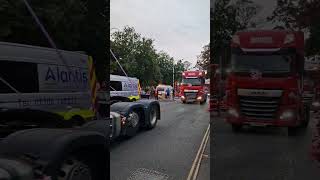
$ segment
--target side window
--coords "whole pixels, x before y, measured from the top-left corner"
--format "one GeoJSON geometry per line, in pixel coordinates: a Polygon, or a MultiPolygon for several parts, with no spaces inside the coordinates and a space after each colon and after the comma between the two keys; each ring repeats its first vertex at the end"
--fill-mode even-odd
{"type": "Polygon", "coordinates": [[[111,91],[122,91],[122,82],[120,81],[110,81],[111,91]]]}
{"type": "MultiPolygon", "coordinates": [[[[33,63],[22,62],[8,61],[0,61],[0,76],[4,79],[12,86],[20,92],[25,93],[34,93],[39,92],[37,64],[33,63]]],[[[12,91],[7,91],[5,87],[3,88],[5,89],[1,89],[1,93],[9,93],[12,91]]],[[[6,85],[2,83],[1,88],[6,85]]]]}
{"type": "Polygon", "coordinates": [[[12,89],[0,80],[0,94],[13,93],[15,93],[12,89]]]}

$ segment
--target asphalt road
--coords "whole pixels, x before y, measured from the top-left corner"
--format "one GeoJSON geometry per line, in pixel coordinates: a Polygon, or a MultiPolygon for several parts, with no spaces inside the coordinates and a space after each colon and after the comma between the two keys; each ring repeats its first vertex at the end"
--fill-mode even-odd
{"type": "MultiPolygon", "coordinates": [[[[135,172],[139,175],[148,173],[151,174],[155,171],[162,174],[158,176],[166,176],[171,180],[185,180],[187,177],[209,123],[209,112],[207,112],[208,104],[203,105],[195,104],[182,104],[179,102],[161,102],[162,117],[155,129],[148,131],[143,131],[131,139],[118,141],[112,144],[110,152],[111,180],[126,180],[135,172]]],[[[145,179],[151,180],[153,178],[145,176],[145,179]]]]}
{"type": "Polygon", "coordinates": [[[314,115],[312,115],[311,123],[309,125],[308,130],[305,134],[301,134],[296,137],[288,137],[286,129],[272,128],[254,128],[246,129],[242,132],[238,133],[233,133],[229,124],[225,123],[221,118],[214,117],[213,133],[212,138],[214,138],[212,146],[213,148],[213,164],[211,164],[211,168],[213,168],[213,179],[216,180],[296,180],[311,180],[320,179],[320,168],[311,160],[310,153],[310,148],[312,132],[315,125],[314,115]]]}

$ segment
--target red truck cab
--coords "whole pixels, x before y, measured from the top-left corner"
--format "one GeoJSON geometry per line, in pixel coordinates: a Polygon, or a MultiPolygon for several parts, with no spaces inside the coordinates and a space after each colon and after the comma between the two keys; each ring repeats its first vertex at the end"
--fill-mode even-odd
{"type": "Polygon", "coordinates": [[[181,100],[183,103],[190,102],[200,102],[200,104],[204,104],[207,100],[207,94],[205,88],[205,77],[206,75],[204,71],[186,71],[182,73],[182,81],[180,87],[180,96],[181,100]]]}
{"type": "Polygon", "coordinates": [[[260,31],[247,31],[237,32],[234,36],[231,43],[231,71],[227,79],[226,96],[227,94],[227,116],[226,121],[231,124],[234,131],[240,130],[243,125],[260,126],[269,126],[288,127],[288,134],[295,134],[298,128],[296,127],[306,127],[309,120],[309,106],[303,102],[303,97],[304,51],[304,36],[302,32],[279,30],[262,30],[260,31]]]}

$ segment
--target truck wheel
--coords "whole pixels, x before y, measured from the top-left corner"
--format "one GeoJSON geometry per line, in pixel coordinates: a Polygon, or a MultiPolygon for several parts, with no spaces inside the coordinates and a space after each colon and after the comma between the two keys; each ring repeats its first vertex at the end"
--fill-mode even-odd
{"type": "Polygon", "coordinates": [[[202,102],[201,100],[200,105],[204,105],[206,102],[206,100],[203,101],[202,102]]]}
{"type": "Polygon", "coordinates": [[[185,102],[187,101],[182,101],[183,104],[187,103],[185,102]]]}
{"type": "Polygon", "coordinates": [[[157,116],[158,118],[158,112],[159,114],[158,108],[154,105],[150,107],[152,108],[151,109],[149,115],[149,122],[146,123],[147,126],[145,127],[148,129],[153,129],[156,125],[158,120],[157,116]]]}
{"type": "Polygon", "coordinates": [[[296,127],[288,127],[288,136],[296,136],[298,132],[298,128],[296,127]]]}
{"type": "Polygon", "coordinates": [[[59,171],[57,180],[78,180],[83,179],[88,180],[92,180],[92,175],[89,167],[85,164],[75,159],[72,159],[65,161],[62,165],[60,170],[59,171]]]}
{"type": "Polygon", "coordinates": [[[139,129],[140,125],[140,117],[138,113],[139,112],[131,111],[129,114],[129,115],[127,119],[127,123],[125,136],[127,137],[131,137],[135,136],[139,129]]]}
{"type": "Polygon", "coordinates": [[[235,132],[240,132],[242,128],[242,125],[234,124],[232,124],[232,131],[235,132]]]}

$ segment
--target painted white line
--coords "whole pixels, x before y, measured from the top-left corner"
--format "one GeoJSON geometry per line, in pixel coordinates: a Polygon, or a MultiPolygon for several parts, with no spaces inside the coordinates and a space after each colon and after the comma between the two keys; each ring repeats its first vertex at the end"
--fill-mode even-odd
{"type": "Polygon", "coordinates": [[[193,180],[196,180],[198,175],[201,163],[203,158],[203,154],[206,146],[209,139],[209,134],[211,133],[208,133],[208,134],[205,141],[204,145],[202,149],[201,155],[197,164],[197,166],[195,172],[193,176],[193,180]]]}
{"type": "Polygon", "coordinates": [[[187,180],[195,179],[197,175],[197,171],[199,171],[196,169],[200,168],[197,166],[200,166],[199,161],[201,161],[201,157],[203,152],[205,148],[205,144],[207,143],[209,135],[210,125],[211,124],[209,124],[204,136],[201,143],[196,156],[194,160],[191,168],[189,172],[189,176],[188,174],[187,180]],[[196,175],[195,173],[196,171],[196,175]]]}

